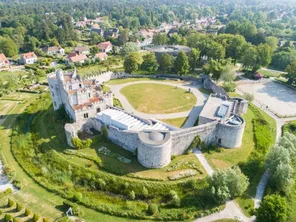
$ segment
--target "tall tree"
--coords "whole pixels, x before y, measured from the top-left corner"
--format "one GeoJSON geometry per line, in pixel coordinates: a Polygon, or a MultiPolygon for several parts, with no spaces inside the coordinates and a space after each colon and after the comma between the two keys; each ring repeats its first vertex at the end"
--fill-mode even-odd
{"type": "Polygon", "coordinates": [[[192,48],[192,50],[189,57],[189,62],[191,71],[194,71],[198,64],[200,55],[200,51],[197,49],[196,48],[192,48]]]}
{"type": "Polygon", "coordinates": [[[150,53],[143,56],[143,61],[142,66],[141,64],[142,69],[148,71],[150,73],[156,72],[158,68],[159,65],[158,64],[154,53],[150,53]]]}
{"type": "Polygon", "coordinates": [[[120,51],[120,54],[124,56],[128,55],[134,52],[136,52],[140,50],[140,48],[136,43],[132,42],[128,42],[124,44],[120,51]]]}
{"type": "Polygon", "coordinates": [[[160,70],[164,71],[162,72],[164,73],[168,73],[172,70],[173,64],[173,57],[170,55],[166,53],[165,53],[161,55],[159,59],[159,66],[160,70]]]}
{"type": "Polygon", "coordinates": [[[6,56],[11,57],[18,54],[18,50],[17,45],[11,40],[13,39],[11,39],[7,37],[8,38],[4,38],[0,40],[0,51],[6,55],[6,56]]]}
{"type": "Polygon", "coordinates": [[[165,33],[161,34],[163,33],[159,33],[155,35],[154,34],[153,40],[153,44],[156,45],[163,45],[168,43],[168,38],[166,34],[165,33]]]}
{"type": "Polygon", "coordinates": [[[189,64],[187,56],[185,52],[181,51],[178,55],[175,61],[174,68],[175,72],[178,74],[183,75],[188,73],[190,67],[189,64]]]}
{"type": "Polygon", "coordinates": [[[132,73],[137,71],[139,67],[140,63],[140,59],[138,55],[134,54],[130,54],[127,56],[126,57],[124,61],[124,69],[126,73],[132,73]]]}

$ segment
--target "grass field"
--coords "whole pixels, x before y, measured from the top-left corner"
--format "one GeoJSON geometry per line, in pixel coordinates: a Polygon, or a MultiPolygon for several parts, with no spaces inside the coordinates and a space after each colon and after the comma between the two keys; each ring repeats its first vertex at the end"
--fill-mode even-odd
{"type": "Polygon", "coordinates": [[[137,110],[141,112],[154,114],[167,113],[173,113],[187,111],[191,109],[196,103],[196,97],[192,94],[183,89],[177,88],[170,86],[161,84],[145,83],[140,83],[129,86],[127,86],[121,89],[121,93],[126,97],[131,105],[137,110]]]}
{"type": "Polygon", "coordinates": [[[182,118],[166,119],[159,120],[161,121],[169,124],[173,126],[175,126],[181,128],[186,122],[188,118],[189,117],[182,117],[182,118]]]}
{"type": "Polygon", "coordinates": [[[266,70],[261,69],[257,71],[259,72],[265,76],[272,77],[280,77],[281,75],[285,75],[285,73],[283,72],[278,71],[266,70]]]}

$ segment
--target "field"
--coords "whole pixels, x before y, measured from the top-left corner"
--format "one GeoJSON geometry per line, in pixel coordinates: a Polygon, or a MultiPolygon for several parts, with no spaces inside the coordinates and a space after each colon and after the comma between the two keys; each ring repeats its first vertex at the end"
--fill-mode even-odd
{"type": "Polygon", "coordinates": [[[131,82],[146,81],[153,80],[169,82],[180,83],[184,82],[180,80],[169,80],[163,79],[147,78],[124,78],[122,79],[115,79],[111,80],[106,83],[108,85],[117,85],[126,83],[131,82]]]}
{"type": "Polygon", "coordinates": [[[135,84],[122,88],[120,92],[124,95],[132,106],[138,111],[146,113],[157,114],[174,113],[186,111],[190,110],[196,103],[196,99],[194,95],[190,93],[183,89],[181,89],[171,86],[159,84],[147,83],[141,83],[135,84]]]}
{"type": "Polygon", "coordinates": [[[285,75],[285,73],[280,71],[273,70],[269,70],[261,69],[257,71],[259,72],[265,76],[272,77],[279,77],[283,75],[285,75]]]}

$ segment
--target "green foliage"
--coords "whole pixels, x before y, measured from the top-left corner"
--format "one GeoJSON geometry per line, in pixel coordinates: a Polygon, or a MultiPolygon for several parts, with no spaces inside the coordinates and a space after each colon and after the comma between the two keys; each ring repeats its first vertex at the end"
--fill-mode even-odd
{"type": "Polygon", "coordinates": [[[246,190],[249,184],[249,180],[248,179],[241,171],[239,167],[235,167],[233,168],[225,169],[216,171],[213,175],[213,176],[208,179],[209,181],[209,186],[210,192],[215,202],[222,203],[226,201],[226,200],[230,198],[234,198],[242,195],[246,190]]]}
{"type": "Polygon", "coordinates": [[[197,135],[193,140],[189,147],[186,149],[185,154],[187,154],[191,153],[193,149],[199,147],[197,146],[201,145],[202,141],[199,135],[197,135]]]}
{"type": "Polygon", "coordinates": [[[147,198],[149,194],[148,189],[145,187],[143,187],[142,192],[143,197],[147,198]]]}
{"type": "Polygon", "coordinates": [[[18,48],[14,41],[12,39],[8,38],[4,38],[0,40],[0,51],[8,57],[10,57],[14,56],[18,54],[18,48]]]}
{"type": "Polygon", "coordinates": [[[156,72],[158,68],[159,65],[158,64],[154,53],[150,53],[143,56],[143,62],[141,66],[142,69],[149,72],[150,73],[156,72]]]}
{"type": "Polygon", "coordinates": [[[132,42],[128,42],[123,45],[121,50],[120,53],[123,56],[127,56],[134,52],[138,52],[140,49],[140,48],[136,43],[132,42]]]}
{"type": "Polygon", "coordinates": [[[283,198],[278,195],[268,195],[264,197],[264,198],[260,205],[260,206],[256,212],[256,221],[261,222],[285,222],[287,218],[288,210],[287,204],[284,198],[283,198]]]}
{"type": "Polygon", "coordinates": [[[73,211],[73,214],[76,216],[80,217],[84,216],[85,213],[84,212],[78,205],[69,201],[64,201],[63,204],[68,208],[70,208],[71,207],[73,211]]]}
{"type": "Polygon", "coordinates": [[[129,197],[132,201],[133,200],[136,198],[135,192],[133,190],[129,193],[129,197]]]}
{"type": "Polygon", "coordinates": [[[48,222],[50,221],[46,218],[43,218],[43,222],[48,222]]]}
{"type": "Polygon", "coordinates": [[[254,99],[254,95],[250,93],[245,93],[244,95],[245,99],[249,101],[251,103],[254,99]]]}
{"type": "Polygon", "coordinates": [[[168,43],[168,38],[166,34],[164,33],[158,33],[154,35],[153,38],[153,44],[156,45],[163,45],[167,43],[168,43]]]}
{"type": "Polygon", "coordinates": [[[254,132],[254,139],[256,146],[256,150],[262,153],[262,154],[266,154],[267,150],[269,149],[273,142],[272,140],[272,136],[270,132],[271,130],[269,125],[267,121],[263,119],[255,119],[253,120],[254,132]]]}
{"type": "Polygon", "coordinates": [[[231,65],[226,65],[226,67],[222,70],[221,75],[220,79],[221,78],[224,82],[231,82],[235,80],[236,76],[235,67],[231,65]]]}
{"type": "Polygon", "coordinates": [[[9,199],[8,200],[8,205],[9,207],[13,207],[15,204],[15,202],[13,200],[9,199]]]}
{"type": "Polygon", "coordinates": [[[83,193],[77,192],[76,192],[73,197],[74,201],[79,202],[81,201],[83,197],[82,194],[83,193]]]}
{"type": "Polygon", "coordinates": [[[168,73],[172,70],[173,64],[173,57],[167,53],[165,53],[161,55],[159,59],[159,66],[160,70],[164,73],[168,73]]]}
{"type": "Polygon", "coordinates": [[[26,216],[28,216],[32,214],[32,211],[30,209],[26,208],[25,213],[26,216]]]}
{"type": "Polygon", "coordinates": [[[22,220],[18,218],[14,217],[13,220],[13,222],[22,222],[22,220]]]}
{"type": "Polygon", "coordinates": [[[21,211],[25,208],[19,203],[17,203],[16,205],[17,211],[21,211]]]}
{"type": "Polygon", "coordinates": [[[187,56],[185,53],[186,52],[181,51],[178,55],[175,61],[174,65],[174,69],[177,74],[183,75],[188,73],[189,69],[189,64],[187,56]]]}
{"type": "Polygon", "coordinates": [[[90,148],[92,143],[92,140],[89,139],[85,140],[81,140],[77,137],[73,137],[71,141],[74,147],[79,150],[79,149],[83,149],[90,148]]]}
{"type": "Polygon", "coordinates": [[[33,218],[34,221],[37,222],[40,218],[40,216],[38,214],[34,213],[33,218]]]}
{"type": "Polygon", "coordinates": [[[197,67],[199,60],[200,55],[200,51],[198,49],[194,48],[193,48],[191,52],[188,61],[189,59],[189,63],[191,71],[194,71],[197,67]]]}
{"type": "Polygon", "coordinates": [[[108,131],[106,127],[107,126],[102,126],[101,131],[102,136],[104,140],[107,140],[108,138],[108,131]]]}
{"type": "Polygon", "coordinates": [[[151,203],[153,204],[149,204],[148,209],[148,213],[149,215],[153,215],[157,213],[158,211],[158,205],[156,204],[151,203]]]}
{"type": "Polygon", "coordinates": [[[286,76],[288,78],[288,82],[286,83],[293,85],[295,85],[296,81],[296,61],[294,61],[289,65],[288,65],[285,71],[288,73],[286,76]]]}
{"type": "Polygon", "coordinates": [[[140,61],[140,57],[136,54],[129,54],[129,55],[125,57],[124,64],[124,69],[126,73],[131,73],[135,72],[139,69],[140,61]]]}
{"type": "Polygon", "coordinates": [[[172,190],[169,192],[169,202],[168,204],[175,207],[180,207],[181,203],[181,201],[176,191],[172,190]]]}
{"type": "Polygon", "coordinates": [[[236,88],[236,84],[233,82],[224,82],[222,86],[225,91],[228,92],[234,92],[236,88]]]}
{"type": "Polygon", "coordinates": [[[13,220],[13,216],[10,214],[5,214],[4,220],[10,222],[14,221],[13,220]]]}

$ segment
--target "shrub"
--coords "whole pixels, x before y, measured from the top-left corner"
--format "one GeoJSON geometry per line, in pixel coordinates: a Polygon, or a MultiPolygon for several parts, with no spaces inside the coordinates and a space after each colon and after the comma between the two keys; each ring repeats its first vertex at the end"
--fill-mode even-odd
{"type": "Polygon", "coordinates": [[[21,204],[17,203],[17,211],[22,211],[24,208],[21,204]]]}
{"type": "Polygon", "coordinates": [[[129,194],[129,198],[132,200],[134,200],[136,196],[135,197],[135,192],[132,190],[129,194]]]}
{"type": "Polygon", "coordinates": [[[73,211],[73,214],[79,217],[85,216],[84,215],[84,211],[76,204],[66,200],[62,203],[65,205],[65,206],[70,208],[71,207],[73,211]]]}
{"type": "Polygon", "coordinates": [[[249,101],[250,102],[252,102],[254,99],[254,95],[250,93],[245,93],[244,96],[245,94],[245,99],[249,101]]]}
{"type": "Polygon", "coordinates": [[[25,213],[26,216],[28,216],[32,214],[32,211],[30,209],[26,208],[25,213]]]}
{"type": "Polygon", "coordinates": [[[76,149],[82,149],[83,148],[83,144],[81,140],[77,137],[72,138],[72,141],[71,141],[73,145],[76,149]]]}
{"type": "Polygon", "coordinates": [[[76,192],[74,195],[73,200],[74,198],[74,201],[80,202],[82,199],[82,194],[80,192],[76,192]]]}
{"type": "Polygon", "coordinates": [[[149,215],[153,215],[157,213],[158,211],[158,205],[156,204],[149,204],[148,209],[148,213],[149,215]]]}
{"type": "Polygon", "coordinates": [[[199,135],[197,135],[193,140],[189,147],[186,149],[185,153],[188,154],[192,151],[192,149],[196,148],[197,147],[202,143],[201,139],[199,135]]]}
{"type": "Polygon", "coordinates": [[[13,220],[13,216],[10,214],[5,214],[4,220],[7,221],[11,222],[13,220]]]}
{"type": "Polygon", "coordinates": [[[149,193],[146,187],[143,187],[142,194],[145,198],[147,198],[149,193]]]}
{"type": "Polygon", "coordinates": [[[104,140],[107,140],[108,138],[108,131],[106,127],[107,126],[103,126],[101,129],[101,132],[104,140]]]}
{"type": "Polygon", "coordinates": [[[43,222],[48,222],[50,221],[46,218],[43,218],[43,222]]]}
{"type": "Polygon", "coordinates": [[[15,205],[15,202],[13,200],[9,199],[8,200],[8,206],[11,207],[15,205]]]}
{"type": "Polygon", "coordinates": [[[21,222],[22,220],[18,218],[14,217],[13,220],[13,222],[21,222]]]}
{"type": "Polygon", "coordinates": [[[222,86],[225,91],[228,92],[234,92],[236,87],[236,84],[232,82],[224,82],[222,86]]]}
{"type": "Polygon", "coordinates": [[[20,190],[21,188],[22,190],[23,185],[22,187],[22,182],[20,180],[16,179],[14,179],[13,182],[13,184],[16,188],[20,190]]]}
{"type": "Polygon", "coordinates": [[[40,216],[38,214],[34,213],[33,219],[35,222],[39,220],[40,218],[40,216]]]}

